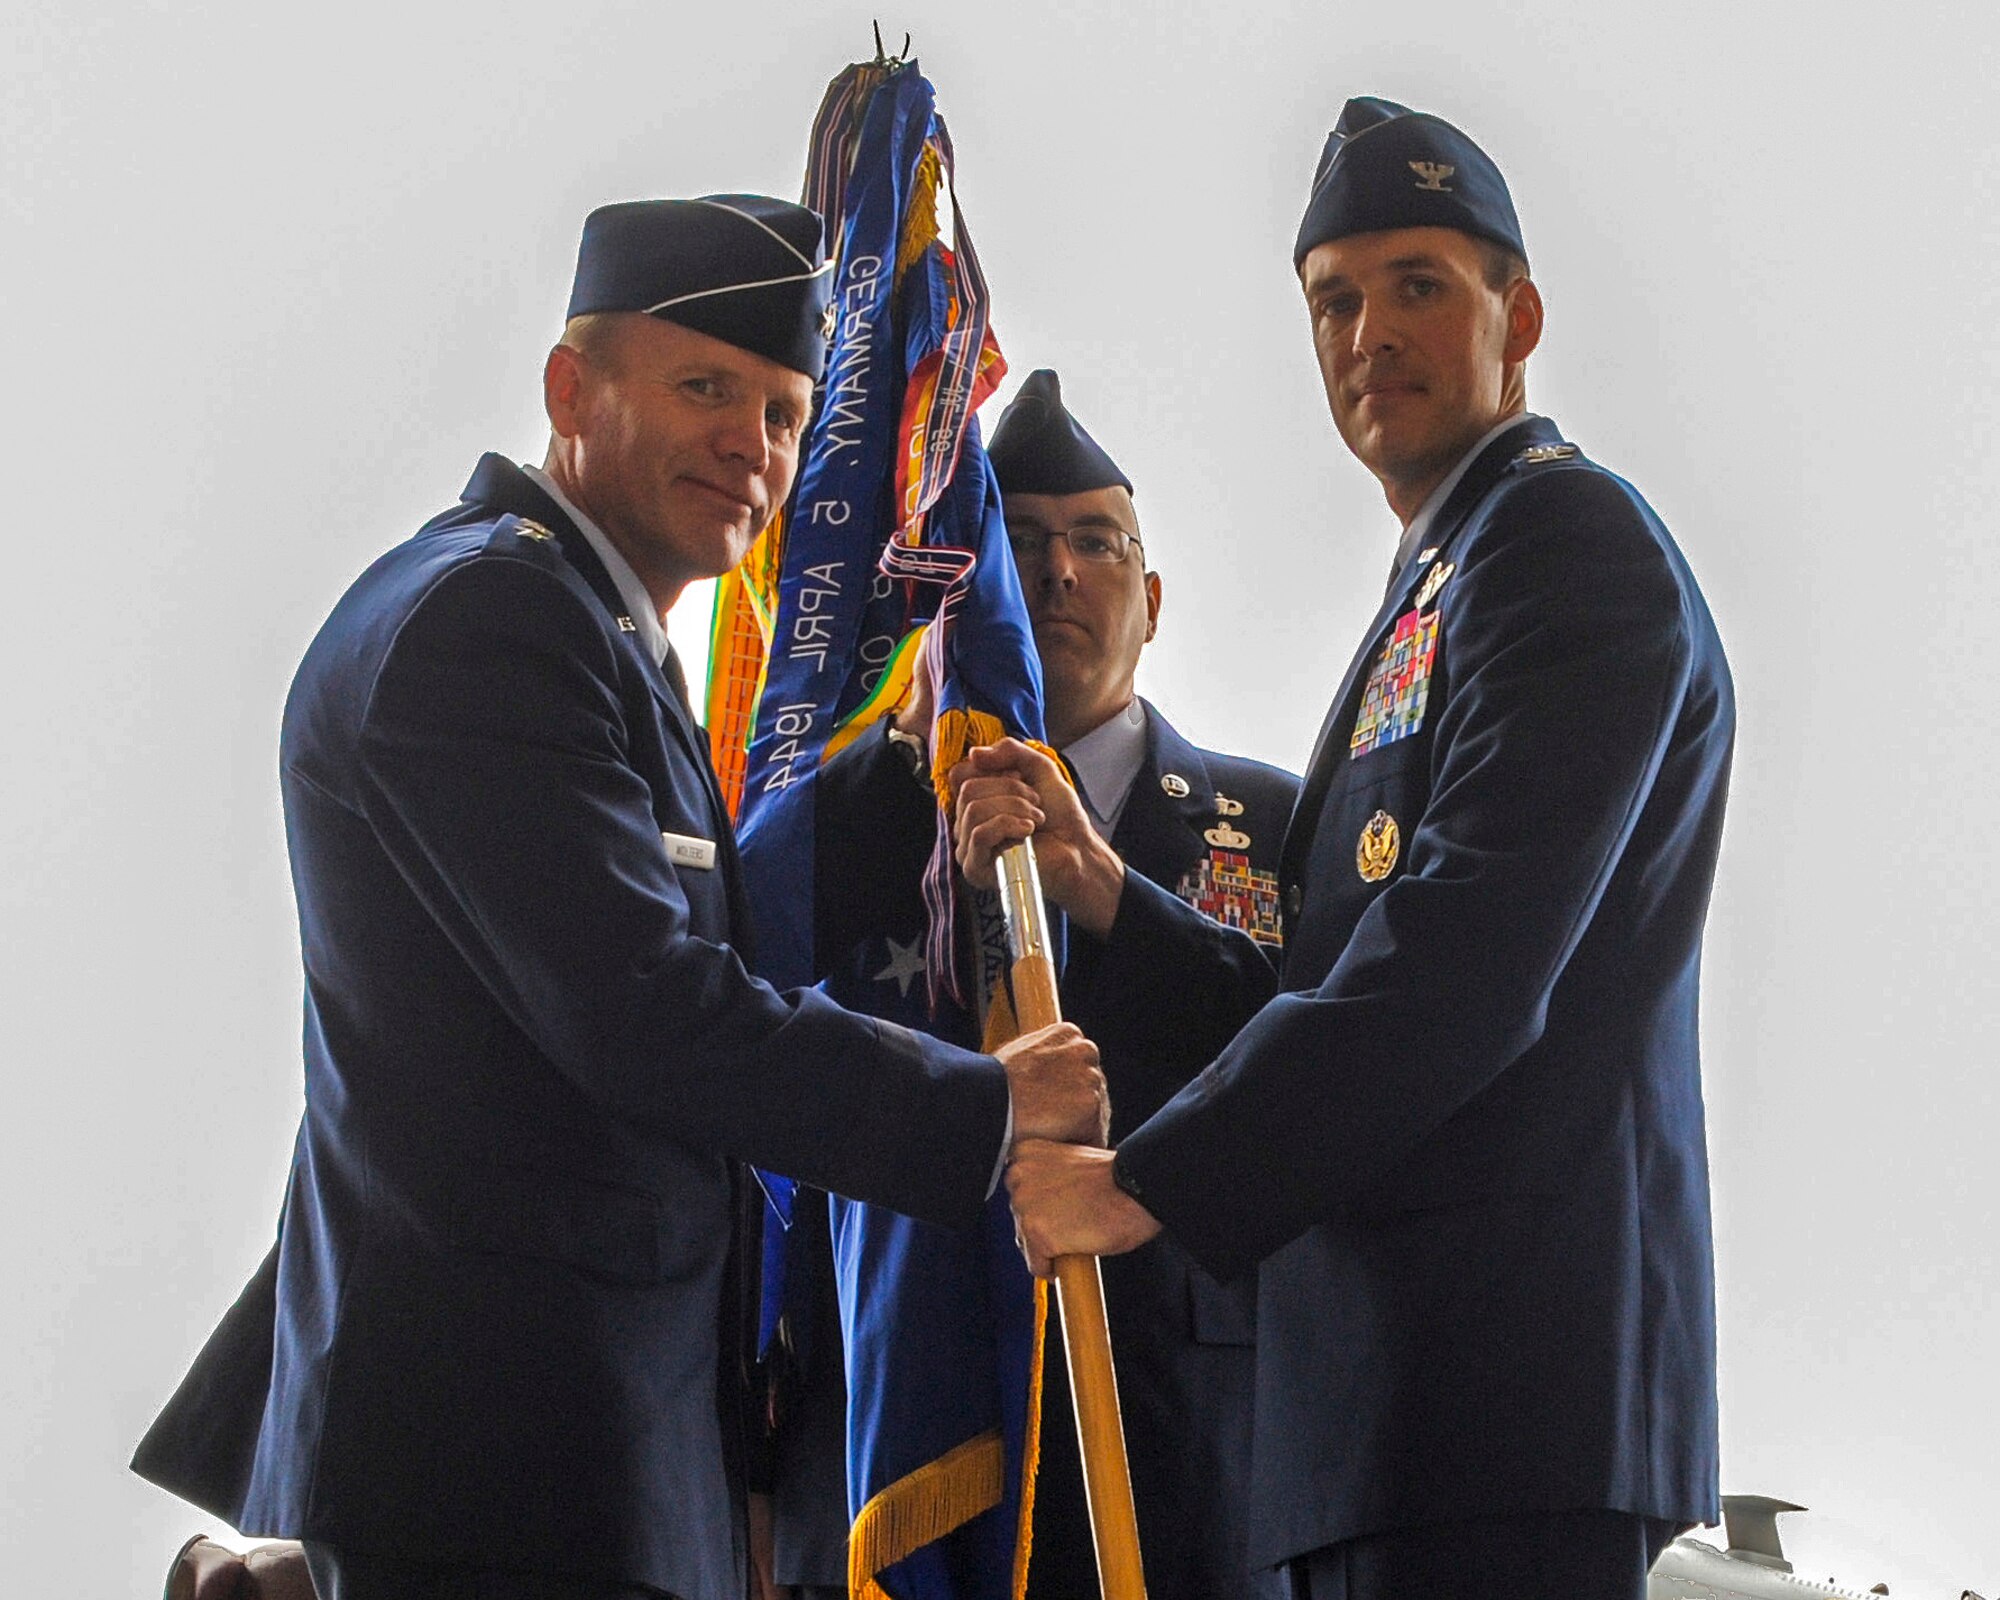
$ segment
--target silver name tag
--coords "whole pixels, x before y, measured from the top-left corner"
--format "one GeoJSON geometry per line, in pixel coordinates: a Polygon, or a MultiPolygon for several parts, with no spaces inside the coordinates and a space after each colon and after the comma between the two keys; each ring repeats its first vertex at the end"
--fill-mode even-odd
{"type": "Polygon", "coordinates": [[[716,844],[711,840],[663,831],[661,837],[669,859],[677,866],[701,870],[713,870],[716,860],[716,844]]]}

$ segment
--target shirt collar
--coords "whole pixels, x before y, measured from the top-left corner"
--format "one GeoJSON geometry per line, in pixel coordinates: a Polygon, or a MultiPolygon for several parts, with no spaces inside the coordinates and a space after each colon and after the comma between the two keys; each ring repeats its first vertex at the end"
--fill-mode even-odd
{"type": "Polygon", "coordinates": [[[670,644],[655,605],[641,580],[601,529],[559,487],[543,469],[528,464],[522,470],[548,494],[567,515],[598,556],[629,611],[638,636],[656,664],[664,668],[670,644]]]}
{"type": "Polygon", "coordinates": [[[1393,570],[1399,572],[1422,547],[1438,514],[1477,456],[1492,442],[1508,430],[1532,420],[1532,413],[1522,413],[1508,417],[1488,431],[1465,452],[1448,475],[1433,490],[1404,531],[1395,556],[1393,570]]]}
{"type": "Polygon", "coordinates": [[[1117,825],[1138,772],[1145,759],[1147,743],[1147,711],[1142,701],[1135,696],[1123,710],[1067,746],[1062,752],[1073,771],[1093,827],[1100,836],[1108,839],[1117,825]]]}

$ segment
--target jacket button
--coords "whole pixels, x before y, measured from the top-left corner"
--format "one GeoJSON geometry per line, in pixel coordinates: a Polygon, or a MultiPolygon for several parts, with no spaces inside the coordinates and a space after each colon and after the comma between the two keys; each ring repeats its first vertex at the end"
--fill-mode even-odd
{"type": "Polygon", "coordinates": [[[1295,882],[1287,886],[1284,897],[1285,908],[1288,915],[1295,918],[1300,915],[1303,897],[1301,884],[1295,882]]]}

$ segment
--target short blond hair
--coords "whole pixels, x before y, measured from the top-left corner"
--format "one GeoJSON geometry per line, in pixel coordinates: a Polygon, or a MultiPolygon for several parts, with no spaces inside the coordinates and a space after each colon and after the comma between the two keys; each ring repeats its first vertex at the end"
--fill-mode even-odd
{"type": "Polygon", "coordinates": [[[624,320],[633,314],[618,312],[597,312],[580,315],[566,321],[559,343],[575,350],[595,365],[614,371],[618,368],[622,347],[618,331],[624,320]]]}

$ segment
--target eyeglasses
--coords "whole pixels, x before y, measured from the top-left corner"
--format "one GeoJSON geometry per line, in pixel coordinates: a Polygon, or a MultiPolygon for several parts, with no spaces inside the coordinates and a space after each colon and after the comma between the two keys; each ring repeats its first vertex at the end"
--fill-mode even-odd
{"type": "Polygon", "coordinates": [[[1096,564],[1118,564],[1125,560],[1133,547],[1144,548],[1139,537],[1115,526],[1088,525],[1066,530],[1047,530],[1026,524],[1008,527],[1007,536],[1018,565],[1037,564],[1045,560],[1050,542],[1055,539],[1064,539],[1076,561],[1096,564]]]}

